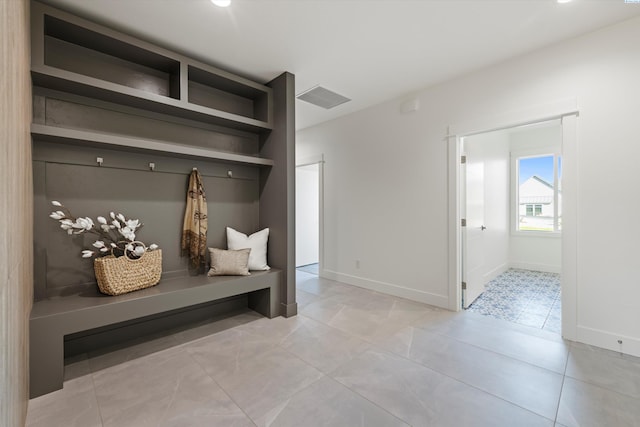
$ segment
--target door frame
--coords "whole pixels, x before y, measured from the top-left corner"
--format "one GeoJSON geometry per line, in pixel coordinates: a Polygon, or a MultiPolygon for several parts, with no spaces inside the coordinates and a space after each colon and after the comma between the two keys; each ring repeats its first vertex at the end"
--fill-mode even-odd
{"type": "Polygon", "coordinates": [[[318,249],[319,261],[318,265],[319,277],[325,277],[324,268],[324,262],[325,258],[324,253],[324,164],[325,162],[323,153],[320,154],[306,157],[296,160],[296,168],[316,164],[318,165],[318,184],[319,182],[318,195],[319,198],[318,203],[318,218],[319,222],[318,239],[319,248],[318,249]]]}
{"type": "Polygon", "coordinates": [[[447,144],[448,156],[448,209],[449,215],[448,234],[449,248],[448,285],[449,309],[453,311],[461,311],[462,280],[461,209],[461,139],[469,136],[552,120],[560,119],[562,124],[563,190],[562,282],[562,336],[575,341],[577,333],[577,254],[578,250],[577,239],[577,167],[578,157],[577,134],[577,119],[579,112],[576,99],[572,98],[513,111],[496,116],[482,118],[476,121],[449,126],[445,139],[447,144]]]}

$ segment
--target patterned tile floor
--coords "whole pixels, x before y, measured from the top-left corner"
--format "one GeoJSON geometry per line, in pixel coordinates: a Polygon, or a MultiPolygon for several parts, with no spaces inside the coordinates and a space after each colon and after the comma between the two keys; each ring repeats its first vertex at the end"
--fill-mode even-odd
{"type": "Polygon", "coordinates": [[[510,269],[487,284],[486,290],[467,310],[484,315],[546,330],[557,333],[561,333],[561,322],[560,275],[553,273],[515,269],[510,269]]]}

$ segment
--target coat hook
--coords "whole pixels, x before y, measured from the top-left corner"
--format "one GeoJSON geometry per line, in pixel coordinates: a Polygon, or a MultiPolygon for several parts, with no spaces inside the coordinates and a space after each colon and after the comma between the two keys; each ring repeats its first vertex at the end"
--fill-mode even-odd
{"type": "Polygon", "coordinates": [[[191,170],[196,171],[198,170],[197,167],[192,167],[194,168],[191,170]]]}
{"type": "Polygon", "coordinates": [[[103,162],[103,158],[102,157],[98,157],[97,156],[96,161],[99,166],[102,166],[103,162]]]}
{"type": "Polygon", "coordinates": [[[233,174],[232,170],[228,170],[227,172],[227,176],[230,178],[234,177],[233,176],[233,174]]]}
{"type": "Polygon", "coordinates": [[[149,164],[149,169],[152,171],[156,170],[155,169],[155,163],[151,162],[149,164]]]}

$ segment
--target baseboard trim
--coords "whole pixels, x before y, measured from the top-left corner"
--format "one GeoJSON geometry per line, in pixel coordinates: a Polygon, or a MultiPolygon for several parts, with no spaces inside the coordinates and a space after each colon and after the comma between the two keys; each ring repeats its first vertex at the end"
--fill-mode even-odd
{"type": "Polygon", "coordinates": [[[321,277],[351,285],[407,299],[414,301],[431,305],[446,309],[448,309],[449,300],[447,296],[430,293],[407,288],[387,283],[364,278],[324,269],[320,273],[321,277]]]}
{"type": "Polygon", "coordinates": [[[610,332],[578,325],[577,330],[577,341],[583,343],[630,355],[636,357],[640,357],[640,340],[632,337],[616,334],[610,332]],[[619,339],[622,343],[618,343],[619,339]]]}
{"type": "Polygon", "coordinates": [[[281,303],[281,315],[287,318],[294,316],[298,314],[298,307],[297,303],[289,304],[281,303]]]}
{"type": "Polygon", "coordinates": [[[509,263],[505,263],[498,266],[487,273],[483,276],[483,279],[485,284],[489,282],[507,271],[510,267],[509,263]]]}
{"type": "Polygon", "coordinates": [[[527,270],[538,271],[554,273],[561,273],[561,266],[550,265],[544,264],[526,263],[522,262],[510,262],[509,265],[510,268],[522,269],[527,270]]]}

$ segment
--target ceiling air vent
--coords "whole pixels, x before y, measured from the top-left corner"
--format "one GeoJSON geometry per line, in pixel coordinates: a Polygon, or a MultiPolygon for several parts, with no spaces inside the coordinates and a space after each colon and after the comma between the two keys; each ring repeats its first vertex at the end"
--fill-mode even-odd
{"type": "Polygon", "coordinates": [[[299,99],[308,102],[312,104],[326,109],[330,109],[352,100],[320,86],[316,86],[296,96],[299,99]]]}

